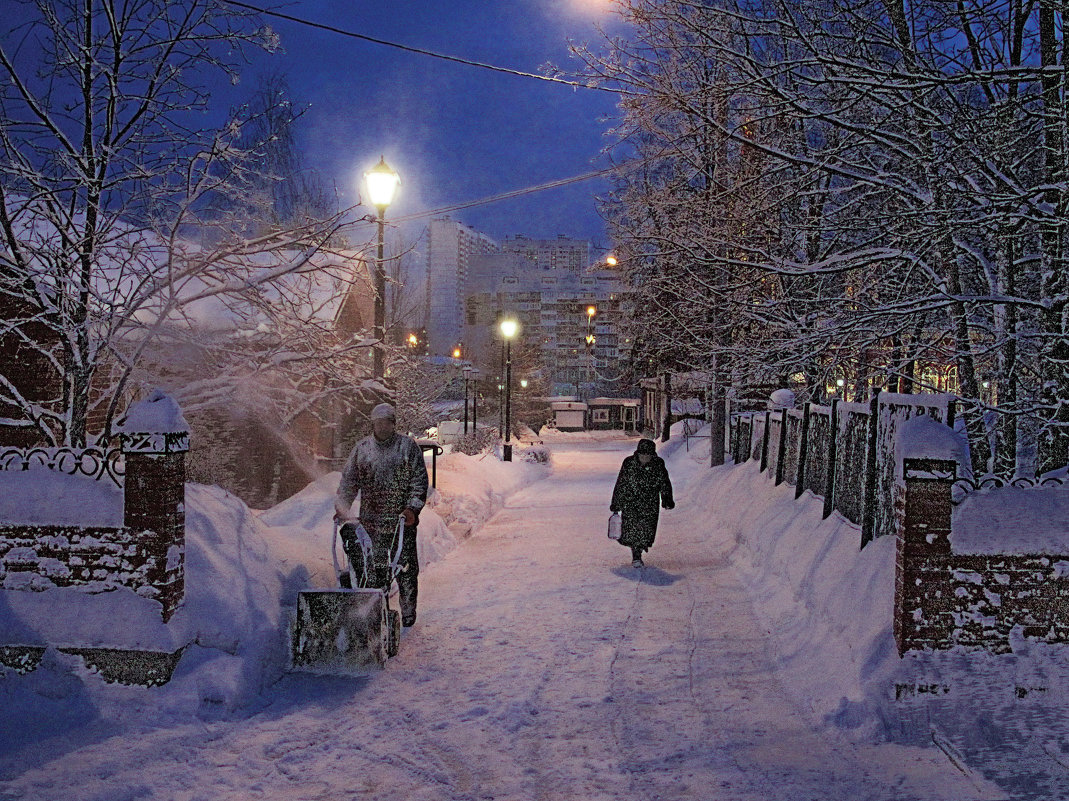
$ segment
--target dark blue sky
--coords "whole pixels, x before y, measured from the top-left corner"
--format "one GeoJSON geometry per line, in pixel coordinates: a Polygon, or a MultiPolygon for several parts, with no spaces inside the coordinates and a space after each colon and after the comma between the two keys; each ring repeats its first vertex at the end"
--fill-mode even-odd
{"type": "MultiPolygon", "coordinates": [[[[255,60],[242,79],[250,90],[258,73],[275,69],[286,76],[295,100],[310,105],[302,125],[308,163],[337,184],[345,202],[354,202],[360,175],[383,155],[402,176],[402,194],[387,216],[398,217],[587,172],[605,163],[597,157],[607,125],[602,118],[615,112],[616,95],[502,74],[400,51],[275,19],[267,19],[281,37],[284,52],[255,60]]],[[[548,62],[573,69],[567,50],[568,40],[597,41],[595,24],[612,25],[607,0],[453,0],[382,3],[362,0],[299,0],[280,9],[285,13],[411,46],[531,72],[548,62]]],[[[498,238],[517,233],[543,238],[563,234],[589,239],[597,246],[609,246],[593,199],[607,184],[593,180],[451,214],[455,218],[498,238]]],[[[409,237],[419,232],[407,225],[409,237]]]]}

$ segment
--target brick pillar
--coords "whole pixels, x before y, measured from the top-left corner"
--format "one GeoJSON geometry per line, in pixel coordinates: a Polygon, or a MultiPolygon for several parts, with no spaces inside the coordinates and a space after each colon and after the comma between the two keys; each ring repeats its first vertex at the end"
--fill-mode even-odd
{"type": "Polygon", "coordinates": [[[158,592],[153,596],[163,604],[163,620],[168,620],[184,597],[185,511],[184,503],[185,455],[189,445],[189,433],[184,431],[164,433],[124,431],[121,435],[125,463],[124,524],[134,535],[139,559],[147,566],[146,583],[158,592]]]}
{"type": "MultiPolygon", "coordinates": [[[[956,477],[957,464],[954,460],[907,458],[902,463],[903,484],[897,537],[895,603],[893,625],[894,635],[900,656],[912,648],[925,646],[940,638],[941,622],[930,617],[937,611],[925,609],[924,598],[936,588],[931,585],[940,583],[941,565],[945,566],[951,555],[950,533],[951,527],[951,490],[956,477]],[[919,619],[914,615],[917,609],[922,610],[919,619]]],[[[951,591],[949,582],[945,589],[951,591]]]]}

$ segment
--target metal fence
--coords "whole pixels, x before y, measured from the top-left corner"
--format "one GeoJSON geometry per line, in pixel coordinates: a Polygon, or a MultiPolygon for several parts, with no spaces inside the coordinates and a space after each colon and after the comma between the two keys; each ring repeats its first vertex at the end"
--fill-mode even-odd
{"type": "Polygon", "coordinates": [[[105,449],[90,447],[78,449],[67,447],[36,447],[27,449],[13,448],[0,449],[0,471],[27,471],[35,466],[70,475],[81,475],[97,480],[106,477],[121,488],[124,484],[124,463],[123,454],[120,449],[105,449]]]}
{"type": "Polygon", "coordinates": [[[916,415],[928,415],[952,427],[954,422],[954,399],[948,395],[909,395],[878,393],[867,403],[845,403],[835,400],[828,406],[808,404],[801,410],[781,410],[733,415],[730,421],[731,454],[737,464],[750,459],[760,460],[761,469],[774,477],[776,484],[785,483],[796,486],[796,497],[806,490],[824,498],[824,517],[836,511],[862,528],[862,546],[872,539],[895,531],[894,484],[896,480],[894,446],[897,431],[903,422],[916,415]]]}

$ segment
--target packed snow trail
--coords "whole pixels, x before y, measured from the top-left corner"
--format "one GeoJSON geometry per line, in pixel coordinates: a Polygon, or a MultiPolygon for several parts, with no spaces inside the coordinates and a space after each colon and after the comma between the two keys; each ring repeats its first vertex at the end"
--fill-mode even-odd
{"type": "Polygon", "coordinates": [[[812,724],[784,690],[765,635],[751,611],[748,591],[730,564],[734,538],[717,529],[717,521],[687,514],[688,501],[700,487],[675,474],[677,510],[663,513],[658,539],[642,570],[631,568],[629,552],[604,536],[612,481],[634,441],[555,445],[553,475],[511,497],[505,508],[450,556],[422,574],[419,620],[384,671],[362,680],[291,675],[273,689],[271,705],[249,718],[97,734],[64,753],[26,755],[33,767],[0,787],[0,799],[103,799],[323,801],[341,799],[508,799],[512,800],[687,799],[738,801],[781,799],[974,799],[1003,797],[956,769],[940,751],[889,745],[860,746],[812,724]]]}

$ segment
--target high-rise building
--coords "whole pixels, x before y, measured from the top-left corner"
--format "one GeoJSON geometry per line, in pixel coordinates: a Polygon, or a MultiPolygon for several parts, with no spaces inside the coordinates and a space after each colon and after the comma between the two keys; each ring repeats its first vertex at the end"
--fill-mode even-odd
{"type": "Polygon", "coordinates": [[[430,353],[436,355],[451,355],[453,350],[463,340],[464,300],[468,291],[467,286],[472,257],[496,252],[501,249],[495,240],[461,223],[445,217],[432,220],[428,228],[426,294],[426,310],[427,346],[430,353]]]}
{"type": "Polygon", "coordinates": [[[519,318],[526,343],[537,343],[547,383],[558,393],[597,393],[619,373],[619,362],[625,354],[618,341],[617,326],[620,315],[622,284],[614,270],[590,268],[590,243],[561,236],[554,239],[534,239],[518,236],[505,239],[501,252],[473,257],[465,304],[464,339],[472,354],[492,354],[495,344],[494,322],[506,312],[519,318]],[[593,318],[586,312],[591,305],[596,309],[593,318]],[[588,345],[587,335],[594,334],[594,342],[588,345]]]}

